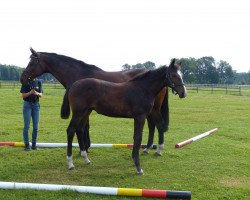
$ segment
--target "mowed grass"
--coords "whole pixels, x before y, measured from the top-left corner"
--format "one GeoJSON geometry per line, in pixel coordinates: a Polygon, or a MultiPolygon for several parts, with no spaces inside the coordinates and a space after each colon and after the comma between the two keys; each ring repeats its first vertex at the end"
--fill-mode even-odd
{"type": "MultiPolygon", "coordinates": [[[[0,181],[59,184],[91,186],[119,187],[152,189],[187,190],[192,192],[192,199],[249,199],[250,195],[250,119],[250,96],[227,95],[222,93],[212,94],[208,92],[190,92],[187,98],[180,100],[177,96],[169,95],[170,117],[170,125],[169,130],[165,135],[165,147],[162,157],[156,157],[152,149],[148,155],[141,154],[140,159],[145,176],[137,176],[131,157],[131,149],[96,148],[91,150],[89,157],[92,162],[89,166],[84,164],[82,158],[77,156],[79,149],[73,148],[74,161],[76,169],[72,171],[67,170],[66,148],[50,148],[27,152],[23,148],[0,146],[0,181]],[[179,149],[174,148],[175,144],[214,128],[220,129],[211,135],[179,149]]],[[[66,131],[69,121],[60,119],[60,108],[64,90],[44,87],[44,95],[41,100],[41,118],[38,142],[66,142],[66,131]]],[[[22,130],[23,126],[22,111],[22,101],[18,87],[14,88],[0,88],[0,141],[22,141],[22,130]]],[[[92,143],[133,143],[133,119],[109,118],[92,112],[90,120],[90,133],[92,143]]],[[[0,199],[131,199],[131,197],[104,196],[79,193],[65,190],[56,192],[28,190],[6,190],[0,189],[0,199]]],[[[147,142],[148,132],[147,125],[145,124],[143,143],[147,142]]],[[[155,143],[159,140],[156,132],[155,143]]],[[[75,137],[74,142],[78,142],[75,137]]]]}

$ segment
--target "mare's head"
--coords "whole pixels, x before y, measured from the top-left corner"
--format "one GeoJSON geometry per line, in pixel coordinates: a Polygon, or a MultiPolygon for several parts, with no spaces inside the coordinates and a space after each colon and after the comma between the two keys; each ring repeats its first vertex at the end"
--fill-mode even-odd
{"type": "Polygon", "coordinates": [[[40,57],[40,53],[37,52],[31,48],[30,49],[31,53],[30,60],[27,67],[25,69],[21,75],[20,82],[23,84],[27,84],[27,82],[31,79],[33,79],[46,72],[45,67],[41,64],[40,57]]]}
{"type": "Polygon", "coordinates": [[[166,75],[167,80],[167,84],[171,89],[172,87],[173,94],[175,91],[177,95],[178,94],[180,98],[185,98],[187,94],[186,88],[183,81],[182,76],[182,74],[180,70],[180,65],[176,64],[175,63],[175,59],[172,59],[172,60],[168,68],[167,77],[166,75]]]}

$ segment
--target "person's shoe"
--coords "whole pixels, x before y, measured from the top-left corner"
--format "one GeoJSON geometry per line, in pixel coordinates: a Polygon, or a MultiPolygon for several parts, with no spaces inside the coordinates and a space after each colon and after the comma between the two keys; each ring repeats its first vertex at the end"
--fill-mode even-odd
{"type": "Polygon", "coordinates": [[[24,150],[26,151],[30,151],[31,150],[29,144],[25,144],[25,146],[24,150]]]}
{"type": "Polygon", "coordinates": [[[36,144],[32,144],[31,150],[32,149],[33,150],[37,150],[37,148],[36,144]]]}

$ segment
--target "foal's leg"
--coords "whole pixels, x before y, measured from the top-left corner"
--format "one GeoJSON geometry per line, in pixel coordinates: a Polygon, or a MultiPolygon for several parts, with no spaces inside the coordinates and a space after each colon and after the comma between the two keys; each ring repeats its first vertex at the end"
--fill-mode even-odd
{"type": "Polygon", "coordinates": [[[164,147],[164,136],[166,131],[168,131],[169,120],[168,118],[166,122],[162,119],[158,124],[157,122],[157,126],[156,124],[158,131],[158,147],[156,153],[155,151],[155,155],[160,156],[162,155],[162,151],[164,147]]]}
{"type": "Polygon", "coordinates": [[[84,131],[84,137],[85,145],[84,143],[85,147],[85,148],[87,151],[88,152],[89,147],[90,149],[91,143],[89,133],[89,126],[90,128],[89,123],[89,117],[88,117],[85,127],[83,131],[84,131]]]}
{"type": "Polygon", "coordinates": [[[72,118],[69,125],[67,129],[67,143],[68,141],[67,148],[67,155],[68,169],[71,170],[75,168],[73,163],[72,150],[72,142],[74,137],[75,131],[76,130],[75,127],[74,123],[73,118],[72,118]]]}
{"type": "Polygon", "coordinates": [[[83,117],[83,119],[79,124],[76,130],[77,135],[78,137],[78,141],[80,149],[80,155],[82,156],[85,163],[88,164],[90,163],[90,161],[87,156],[87,149],[85,143],[86,142],[89,142],[87,141],[86,141],[86,137],[84,137],[84,134],[86,134],[85,129],[86,124],[87,120],[86,121],[86,117],[87,116],[83,117]]]}
{"type": "Polygon", "coordinates": [[[149,131],[148,140],[146,147],[143,151],[144,153],[148,153],[151,148],[152,148],[154,137],[155,127],[155,123],[152,119],[152,118],[151,114],[147,119],[148,127],[149,131]]]}
{"type": "MultiPolygon", "coordinates": [[[[83,143],[84,147],[84,148],[88,153],[89,151],[89,149],[91,145],[89,133],[89,119],[88,119],[84,127],[83,123],[82,125],[82,129],[83,133],[79,134],[77,134],[77,137],[79,146],[80,148],[80,143],[83,143]]],[[[81,156],[81,152],[79,152],[79,156],[81,156]]]]}
{"type": "Polygon", "coordinates": [[[134,120],[134,144],[132,153],[132,157],[134,161],[137,171],[137,172],[139,175],[143,175],[143,171],[140,166],[139,156],[139,152],[141,144],[142,138],[142,133],[145,121],[145,116],[139,116],[141,117],[136,117],[134,120]]]}
{"type": "Polygon", "coordinates": [[[165,130],[163,125],[164,121],[162,117],[160,112],[157,110],[152,110],[151,114],[149,115],[147,119],[148,123],[149,133],[148,142],[146,147],[143,152],[146,153],[148,153],[153,144],[153,142],[155,129],[156,125],[158,130],[159,135],[159,139],[157,151],[156,150],[155,155],[161,155],[161,151],[163,150],[164,144],[164,134],[165,130]]]}
{"type": "Polygon", "coordinates": [[[160,128],[157,126],[158,132],[158,147],[156,153],[155,151],[155,155],[160,156],[162,155],[162,151],[164,147],[164,132],[166,131],[164,131],[160,128]]]}

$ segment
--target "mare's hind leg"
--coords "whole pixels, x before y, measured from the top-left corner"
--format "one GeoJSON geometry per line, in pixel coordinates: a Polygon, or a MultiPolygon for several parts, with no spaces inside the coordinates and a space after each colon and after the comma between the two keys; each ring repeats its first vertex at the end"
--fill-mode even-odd
{"type": "Polygon", "coordinates": [[[139,175],[143,175],[143,171],[140,166],[139,156],[139,152],[141,144],[142,138],[142,134],[145,121],[145,117],[143,116],[141,116],[134,119],[134,142],[132,154],[132,157],[134,161],[137,171],[137,172],[139,175]]]}
{"type": "Polygon", "coordinates": [[[155,124],[153,120],[152,121],[152,116],[150,115],[147,119],[148,126],[149,130],[148,141],[146,147],[143,151],[144,153],[148,153],[151,148],[152,148],[154,137],[155,128],[155,124]]]}

